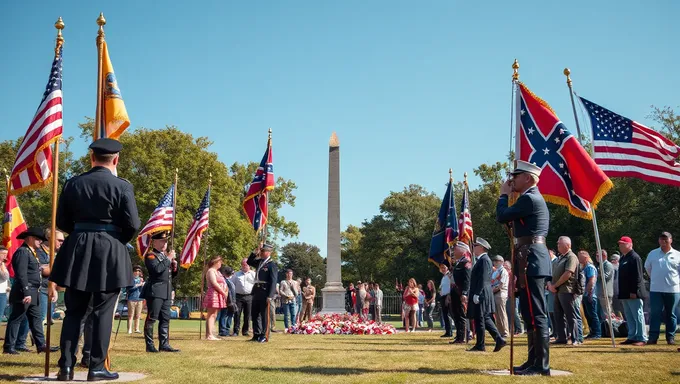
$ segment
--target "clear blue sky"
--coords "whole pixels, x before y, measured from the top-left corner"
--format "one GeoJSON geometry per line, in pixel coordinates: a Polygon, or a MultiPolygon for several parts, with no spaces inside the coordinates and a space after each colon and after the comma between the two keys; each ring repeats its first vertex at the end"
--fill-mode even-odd
{"type": "MultiPolygon", "coordinates": [[[[0,141],[23,135],[41,97],[51,64],[57,16],[62,16],[66,24],[64,58],[64,118],[66,135],[78,136],[77,123],[94,114],[96,67],[96,18],[102,10],[108,22],[105,29],[112,61],[133,127],[161,128],[170,123],[196,136],[208,136],[215,142],[212,148],[224,163],[259,161],[265,146],[267,127],[273,127],[275,173],[297,182],[297,206],[283,210],[284,216],[300,224],[300,240],[318,245],[326,254],[327,144],[332,131],[337,131],[341,144],[341,211],[343,228],[373,216],[386,195],[414,182],[442,195],[450,166],[457,180],[481,163],[503,160],[509,148],[509,110],[511,62],[519,58],[521,79],[540,96],[546,99],[570,128],[575,128],[562,68],[570,66],[576,92],[617,112],[646,124],[651,104],[680,106],[680,52],[678,48],[680,2],[669,0],[646,2],[627,0],[551,2],[547,1],[268,1],[252,2],[220,1],[178,1],[54,2],[2,1],[0,5],[3,58],[0,62],[0,102],[2,113],[0,141]]],[[[84,153],[86,142],[77,141],[74,151],[84,153]]],[[[475,187],[479,180],[473,176],[470,184],[475,187]]]]}

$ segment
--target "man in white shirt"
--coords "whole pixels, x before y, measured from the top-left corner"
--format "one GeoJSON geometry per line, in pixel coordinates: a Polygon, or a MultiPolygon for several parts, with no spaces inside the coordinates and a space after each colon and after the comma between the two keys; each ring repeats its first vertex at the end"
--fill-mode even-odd
{"type": "Polygon", "coordinates": [[[441,315],[444,321],[445,333],[441,337],[443,338],[452,337],[451,321],[450,314],[451,301],[450,297],[451,289],[451,277],[447,263],[442,263],[439,267],[440,271],[443,275],[440,286],[439,291],[440,295],[441,315]]]}
{"type": "Polygon", "coordinates": [[[504,260],[502,256],[496,254],[492,260],[494,269],[491,278],[491,283],[494,296],[496,311],[496,325],[502,337],[506,339],[509,335],[508,319],[506,310],[507,306],[508,291],[509,277],[508,273],[503,266],[504,260]]]}
{"type": "Polygon", "coordinates": [[[650,252],[647,257],[644,266],[650,278],[650,323],[649,336],[647,344],[657,344],[660,328],[662,310],[665,310],[666,340],[669,345],[675,344],[675,333],[677,325],[675,310],[680,299],[680,252],[672,248],[672,235],[668,232],[662,232],[658,240],[660,247],[650,252]]]}
{"type": "Polygon", "coordinates": [[[242,336],[249,336],[249,326],[251,318],[252,296],[252,291],[255,281],[255,272],[251,270],[247,262],[247,257],[241,261],[241,269],[230,278],[235,287],[237,310],[235,314],[233,334],[238,335],[240,330],[242,330],[242,336]],[[241,315],[243,315],[243,325],[241,329],[241,315]]]}
{"type": "Polygon", "coordinates": [[[293,278],[293,271],[287,268],[285,280],[280,283],[280,294],[282,303],[282,307],[284,315],[284,325],[286,329],[296,324],[297,308],[296,297],[298,296],[299,290],[297,284],[293,278]]]}

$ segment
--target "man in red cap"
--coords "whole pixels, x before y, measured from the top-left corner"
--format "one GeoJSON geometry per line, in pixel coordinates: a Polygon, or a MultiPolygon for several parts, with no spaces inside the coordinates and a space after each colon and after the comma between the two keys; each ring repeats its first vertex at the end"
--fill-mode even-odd
{"type": "Polygon", "coordinates": [[[643,263],[640,257],[633,249],[633,242],[631,238],[627,236],[623,236],[618,242],[620,252],[622,256],[619,265],[619,298],[623,305],[628,328],[628,338],[620,344],[629,344],[637,346],[645,346],[647,339],[645,332],[645,322],[643,308],[643,298],[647,296],[643,278],[643,263]]]}

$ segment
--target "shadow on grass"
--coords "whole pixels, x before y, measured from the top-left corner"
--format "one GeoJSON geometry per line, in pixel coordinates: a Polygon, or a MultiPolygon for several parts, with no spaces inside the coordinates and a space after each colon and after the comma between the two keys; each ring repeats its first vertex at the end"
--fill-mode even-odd
{"type": "Polygon", "coordinates": [[[249,367],[231,366],[227,365],[222,368],[243,370],[242,369],[265,372],[279,372],[294,373],[311,374],[327,376],[356,375],[375,373],[400,373],[423,374],[437,375],[468,374],[479,374],[481,370],[473,369],[437,369],[422,367],[415,369],[373,369],[361,368],[339,367],[321,367],[313,366],[291,367],[249,367]]]}
{"type": "Polygon", "coordinates": [[[21,367],[31,367],[36,366],[34,367],[42,366],[41,364],[35,363],[16,361],[0,361],[0,368],[21,367]]]}
{"type": "MultiPolygon", "coordinates": [[[[393,352],[397,353],[410,352],[438,352],[428,349],[414,349],[410,348],[408,349],[370,349],[369,352],[393,352]]],[[[346,349],[340,348],[315,348],[293,347],[286,347],[283,349],[288,350],[311,351],[335,351],[339,352],[346,351],[346,349]]]]}
{"type": "Polygon", "coordinates": [[[619,349],[615,350],[609,349],[611,350],[599,350],[595,351],[591,350],[573,350],[574,353],[594,353],[601,354],[599,353],[615,354],[620,354],[633,353],[637,354],[660,353],[669,353],[677,354],[677,352],[673,350],[656,350],[634,349],[619,349]]]}
{"type": "Polygon", "coordinates": [[[24,376],[10,375],[4,374],[0,374],[0,380],[3,381],[12,381],[12,382],[20,380],[25,378],[24,376]]]}

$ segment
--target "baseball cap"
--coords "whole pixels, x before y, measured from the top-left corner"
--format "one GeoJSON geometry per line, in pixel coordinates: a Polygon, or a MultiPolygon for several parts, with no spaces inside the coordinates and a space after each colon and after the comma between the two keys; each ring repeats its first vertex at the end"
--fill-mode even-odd
{"type": "Polygon", "coordinates": [[[627,236],[622,236],[618,242],[620,244],[625,243],[630,244],[634,243],[633,242],[631,238],[627,236]]]}

